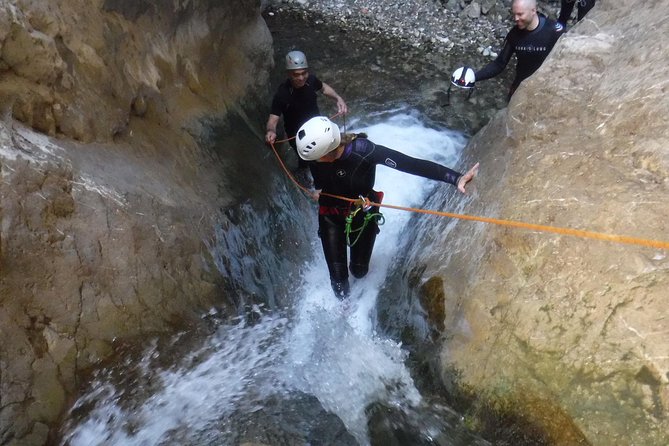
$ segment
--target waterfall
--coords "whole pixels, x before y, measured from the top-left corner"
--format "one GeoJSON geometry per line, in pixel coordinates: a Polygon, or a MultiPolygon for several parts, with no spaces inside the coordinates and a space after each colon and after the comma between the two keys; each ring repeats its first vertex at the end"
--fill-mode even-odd
{"type": "MultiPolygon", "coordinates": [[[[231,440],[243,438],[235,429],[234,414],[259,412],[268,398],[298,393],[314,396],[325,410],[337,416],[358,444],[369,444],[366,408],[376,402],[407,409],[421,404],[422,399],[405,364],[407,354],[400,343],[380,334],[375,327],[375,303],[402,238],[411,228],[406,227],[412,214],[403,211],[381,208],[386,219],[377,240],[368,275],[362,279],[352,279],[350,299],[339,301],[330,288],[327,269],[312,217],[304,217],[310,226],[306,234],[314,255],[293,268],[301,274],[290,279],[290,306],[252,304],[250,312],[256,314],[252,323],[248,317],[218,323],[212,334],[186,354],[174,355],[169,344],[161,348],[155,343],[148,347],[137,364],[126,363],[100,371],[89,389],[74,405],[63,435],[63,444],[78,445],[238,444],[231,440]],[[119,379],[118,374],[135,378],[119,379]],[[133,368],[132,374],[121,371],[133,368]]],[[[428,127],[418,113],[400,109],[359,120],[349,118],[347,131],[365,131],[373,141],[413,156],[454,166],[467,139],[462,134],[445,129],[428,127]]],[[[266,260],[282,255],[264,244],[264,228],[246,225],[243,232],[225,220],[217,242],[210,246],[221,267],[252,294],[264,293],[269,302],[289,301],[273,294],[272,283],[280,280],[278,271],[264,271],[274,263],[266,260]]],[[[402,206],[419,206],[432,194],[454,193],[454,187],[378,166],[376,189],[386,192],[384,202],[402,206]]],[[[261,221],[250,204],[239,209],[243,221],[261,221]]]]}

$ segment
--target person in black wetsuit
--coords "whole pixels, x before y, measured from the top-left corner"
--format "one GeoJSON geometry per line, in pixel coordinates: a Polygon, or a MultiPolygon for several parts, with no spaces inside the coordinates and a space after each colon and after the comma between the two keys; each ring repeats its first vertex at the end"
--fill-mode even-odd
{"type": "MultiPolygon", "coordinates": [[[[282,114],[284,119],[284,128],[290,144],[295,149],[295,142],[293,138],[301,125],[309,119],[320,115],[316,94],[320,92],[336,101],[338,114],[344,114],[348,112],[347,105],[334,89],[309,72],[306,56],[300,51],[291,51],[286,56],[286,68],[288,75],[288,79],[280,85],[273,98],[269,117],[267,122],[265,139],[267,143],[272,144],[276,141],[276,133],[279,120],[282,114]]],[[[300,167],[306,167],[306,163],[299,159],[300,167]]]]}
{"type": "Polygon", "coordinates": [[[496,59],[481,69],[475,72],[475,80],[479,81],[491,78],[501,73],[515,52],[517,59],[516,74],[509,91],[508,98],[509,100],[522,81],[530,76],[539,68],[550,52],[560,36],[564,31],[564,27],[558,23],[537,12],[536,7],[536,0],[514,0],[512,6],[513,17],[516,24],[509,32],[506,37],[503,48],[496,59]]]}
{"type": "MultiPolygon", "coordinates": [[[[411,174],[452,184],[465,194],[465,185],[473,179],[478,170],[478,163],[466,173],[462,174],[447,167],[430,161],[414,158],[371,141],[363,134],[340,134],[338,126],[325,117],[310,118],[298,131],[296,137],[298,156],[307,161],[318,161],[310,165],[319,204],[319,234],[329,271],[332,288],[338,297],[343,298],[349,294],[347,262],[346,217],[354,211],[349,203],[329,195],[336,195],[357,200],[361,195],[371,201],[380,204],[383,194],[374,190],[376,165],[382,165],[411,174]]],[[[364,226],[365,214],[372,216],[378,212],[378,207],[373,207],[366,212],[355,212],[351,228],[363,228],[357,237],[357,241],[350,248],[350,272],[356,279],[367,275],[370,260],[378,229],[376,219],[371,217],[364,226]]]]}
{"type": "Polygon", "coordinates": [[[577,14],[577,21],[579,21],[593,8],[595,4],[595,0],[561,0],[561,7],[560,12],[558,18],[559,23],[566,28],[567,23],[570,18],[575,4],[578,3],[577,14]]]}

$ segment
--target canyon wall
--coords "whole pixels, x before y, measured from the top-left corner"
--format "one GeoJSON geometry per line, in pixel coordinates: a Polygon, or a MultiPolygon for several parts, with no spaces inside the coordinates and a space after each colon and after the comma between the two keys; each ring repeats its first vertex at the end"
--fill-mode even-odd
{"type": "Polygon", "coordinates": [[[228,182],[219,156],[202,148],[204,121],[220,119],[264,101],[272,59],[271,37],[261,16],[259,1],[172,0],[67,0],[56,2],[9,0],[0,2],[0,166],[3,180],[0,186],[1,245],[0,286],[0,444],[23,445],[44,444],[54,423],[76,393],[80,374],[109,356],[116,340],[129,340],[177,326],[186,326],[211,305],[222,305],[226,283],[204,241],[212,234],[216,212],[234,199],[224,191],[228,182]]]}
{"type": "MultiPolygon", "coordinates": [[[[443,300],[442,368],[446,381],[453,377],[445,371],[458,371],[458,385],[513,411],[530,424],[542,426],[551,444],[631,445],[665,445],[669,440],[669,320],[667,308],[669,293],[669,251],[665,248],[611,242],[513,227],[461,221],[454,225],[448,220],[420,219],[416,251],[429,253],[408,260],[418,272],[418,292],[443,300]],[[430,249],[440,243],[444,250],[430,249]]],[[[669,56],[667,0],[648,2],[599,2],[586,18],[562,37],[541,69],[522,84],[506,108],[471,140],[465,165],[481,161],[481,170],[464,213],[562,228],[569,228],[669,242],[669,117],[669,76],[664,59],[669,56]]],[[[433,199],[428,208],[450,209],[455,202],[433,199]]]]}

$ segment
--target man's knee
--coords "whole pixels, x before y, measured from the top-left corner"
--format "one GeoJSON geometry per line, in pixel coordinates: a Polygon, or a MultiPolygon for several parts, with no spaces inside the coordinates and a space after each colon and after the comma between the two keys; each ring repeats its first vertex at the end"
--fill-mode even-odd
{"type": "Polygon", "coordinates": [[[357,264],[351,263],[350,266],[350,271],[352,275],[356,278],[361,278],[365,276],[368,272],[369,268],[368,264],[357,264]]]}

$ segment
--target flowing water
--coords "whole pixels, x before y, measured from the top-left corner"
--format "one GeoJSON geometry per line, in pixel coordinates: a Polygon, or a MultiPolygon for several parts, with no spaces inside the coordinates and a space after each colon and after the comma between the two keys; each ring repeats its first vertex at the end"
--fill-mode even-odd
{"type": "MultiPolygon", "coordinates": [[[[486,444],[466,433],[457,415],[446,408],[427,408],[406,365],[407,353],[400,344],[377,331],[374,308],[377,295],[384,282],[410,217],[408,212],[383,209],[386,221],[377,240],[368,277],[352,281],[352,296],[341,302],[332,293],[314,222],[308,237],[315,257],[301,266],[302,275],[295,283],[290,307],[270,309],[257,305],[250,310],[256,318],[243,317],[231,322],[219,321],[211,336],[187,353],[175,346],[190,333],[181,333],[168,343],[150,345],[138,361],[129,358],[123,363],[100,371],[87,392],[74,405],[63,435],[63,444],[84,445],[237,444],[258,439],[253,427],[259,421],[242,423],[243,418],[262,410],[270,400],[290,400],[296,395],[315,397],[322,408],[340,419],[348,433],[339,434],[339,443],[332,438],[320,438],[313,429],[285,444],[369,444],[368,421],[370,405],[379,403],[424,420],[426,424],[415,428],[425,444],[486,444]]],[[[451,166],[455,164],[466,140],[463,134],[446,129],[426,127],[418,113],[401,108],[349,121],[349,130],[366,131],[373,142],[400,149],[410,155],[433,160],[451,166]]],[[[403,206],[418,206],[431,194],[453,194],[452,186],[405,174],[380,166],[377,170],[376,189],[385,191],[385,202],[403,206]]],[[[211,247],[219,257],[239,242],[239,234],[228,228],[211,247]]],[[[263,292],[255,276],[244,277],[245,267],[226,268],[242,283],[258,292],[263,292]]],[[[263,252],[260,247],[259,258],[275,256],[275,252],[263,252]]],[[[274,444],[270,438],[286,434],[280,432],[268,435],[267,444],[274,444]]],[[[310,418],[307,411],[297,417],[310,418]]]]}

